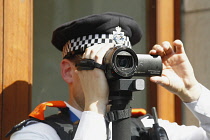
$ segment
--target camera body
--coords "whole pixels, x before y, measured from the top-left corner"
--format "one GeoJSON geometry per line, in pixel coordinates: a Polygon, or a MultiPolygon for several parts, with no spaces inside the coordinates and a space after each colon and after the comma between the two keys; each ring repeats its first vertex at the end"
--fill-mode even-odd
{"type": "Polygon", "coordinates": [[[125,46],[121,46],[119,47],[114,47],[109,49],[105,55],[103,59],[103,65],[105,65],[106,66],[105,73],[107,80],[115,80],[123,78],[124,79],[129,79],[134,76],[143,76],[147,77],[154,76],[160,76],[162,72],[162,61],[160,56],[154,56],[147,54],[136,54],[132,49],[125,46]]]}

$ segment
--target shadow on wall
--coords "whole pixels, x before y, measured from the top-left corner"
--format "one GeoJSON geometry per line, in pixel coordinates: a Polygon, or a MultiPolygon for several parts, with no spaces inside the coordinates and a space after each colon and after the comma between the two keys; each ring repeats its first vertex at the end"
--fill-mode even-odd
{"type": "Polygon", "coordinates": [[[31,84],[25,81],[17,81],[15,82],[3,89],[0,95],[0,122],[0,139],[3,140],[9,140],[9,138],[5,138],[5,136],[12,127],[17,124],[23,120],[27,119],[29,114],[31,110],[31,84]]]}

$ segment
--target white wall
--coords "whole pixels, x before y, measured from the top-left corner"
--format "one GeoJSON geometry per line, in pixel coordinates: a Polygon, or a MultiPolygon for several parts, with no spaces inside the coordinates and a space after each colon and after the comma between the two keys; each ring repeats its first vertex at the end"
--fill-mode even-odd
{"type": "MultiPolygon", "coordinates": [[[[208,88],[210,88],[210,35],[210,1],[208,0],[183,0],[182,15],[182,38],[184,42],[186,51],[193,66],[197,80],[208,88]]],[[[188,109],[184,108],[183,113],[183,115],[184,123],[188,125],[195,124],[199,125],[198,124],[198,122],[188,110],[188,109]]]]}

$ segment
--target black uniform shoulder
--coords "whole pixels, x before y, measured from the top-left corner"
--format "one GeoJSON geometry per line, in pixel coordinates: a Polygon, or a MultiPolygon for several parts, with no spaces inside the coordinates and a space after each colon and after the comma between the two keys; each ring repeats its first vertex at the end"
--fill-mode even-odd
{"type": "Polygon", "coordinates": [[[67,108],[60,108],[61,113],[55,114],[44,118],[46,119],[42,120],[35,118],[31,117],[28,119],[23,121],[16,125],[9,131],[5,137],[9,137],[9,136],[17,131],[21,130],[24,127],[26,127],[30,125],[35,124],[39,122],[44,123],[52,127],[57,133],[59,137],[63,140],[69,140],[73,139],[74,136],[77,128],[77,125],[75,125],[70,121],[68,111],[70,110],[67,108]]]}
{"type": "Polygon", "coordinates": [[[39,122],[43,122],[41,120],[34,118],[30,118],[26,120],[24,120],[18,124],[13,127],[6,135],[5,137],[8,137],[15,132],[20,130],[24,127],[26,127],[30,125],[35,124],[39,122]]]}
{"type": "Polygon", "coordinates": [[[48,118],[47,116],[43,122],[49,125],[54,128],[61,139],[64,140],[66,139],[69,140],[73,139],[74,136],[77,128],[77,125],[75,125],[70,121],[68,112],[68,108],[64,109],[62,109],[61,113],[49,116],[48,118]]]}

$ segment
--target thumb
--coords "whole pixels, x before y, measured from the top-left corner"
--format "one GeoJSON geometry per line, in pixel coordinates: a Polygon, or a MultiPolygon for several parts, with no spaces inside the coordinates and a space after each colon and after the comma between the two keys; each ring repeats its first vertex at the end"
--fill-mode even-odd
{"type": "Polygon", "coordinates": [[[169,81],[168,78],[167,78],[164,76],[159,77],[161,76],[152,76],[154,77],[150,77],[150,81],[160,85],[162,86],[166,86],[169,85],[169,81]]]}

